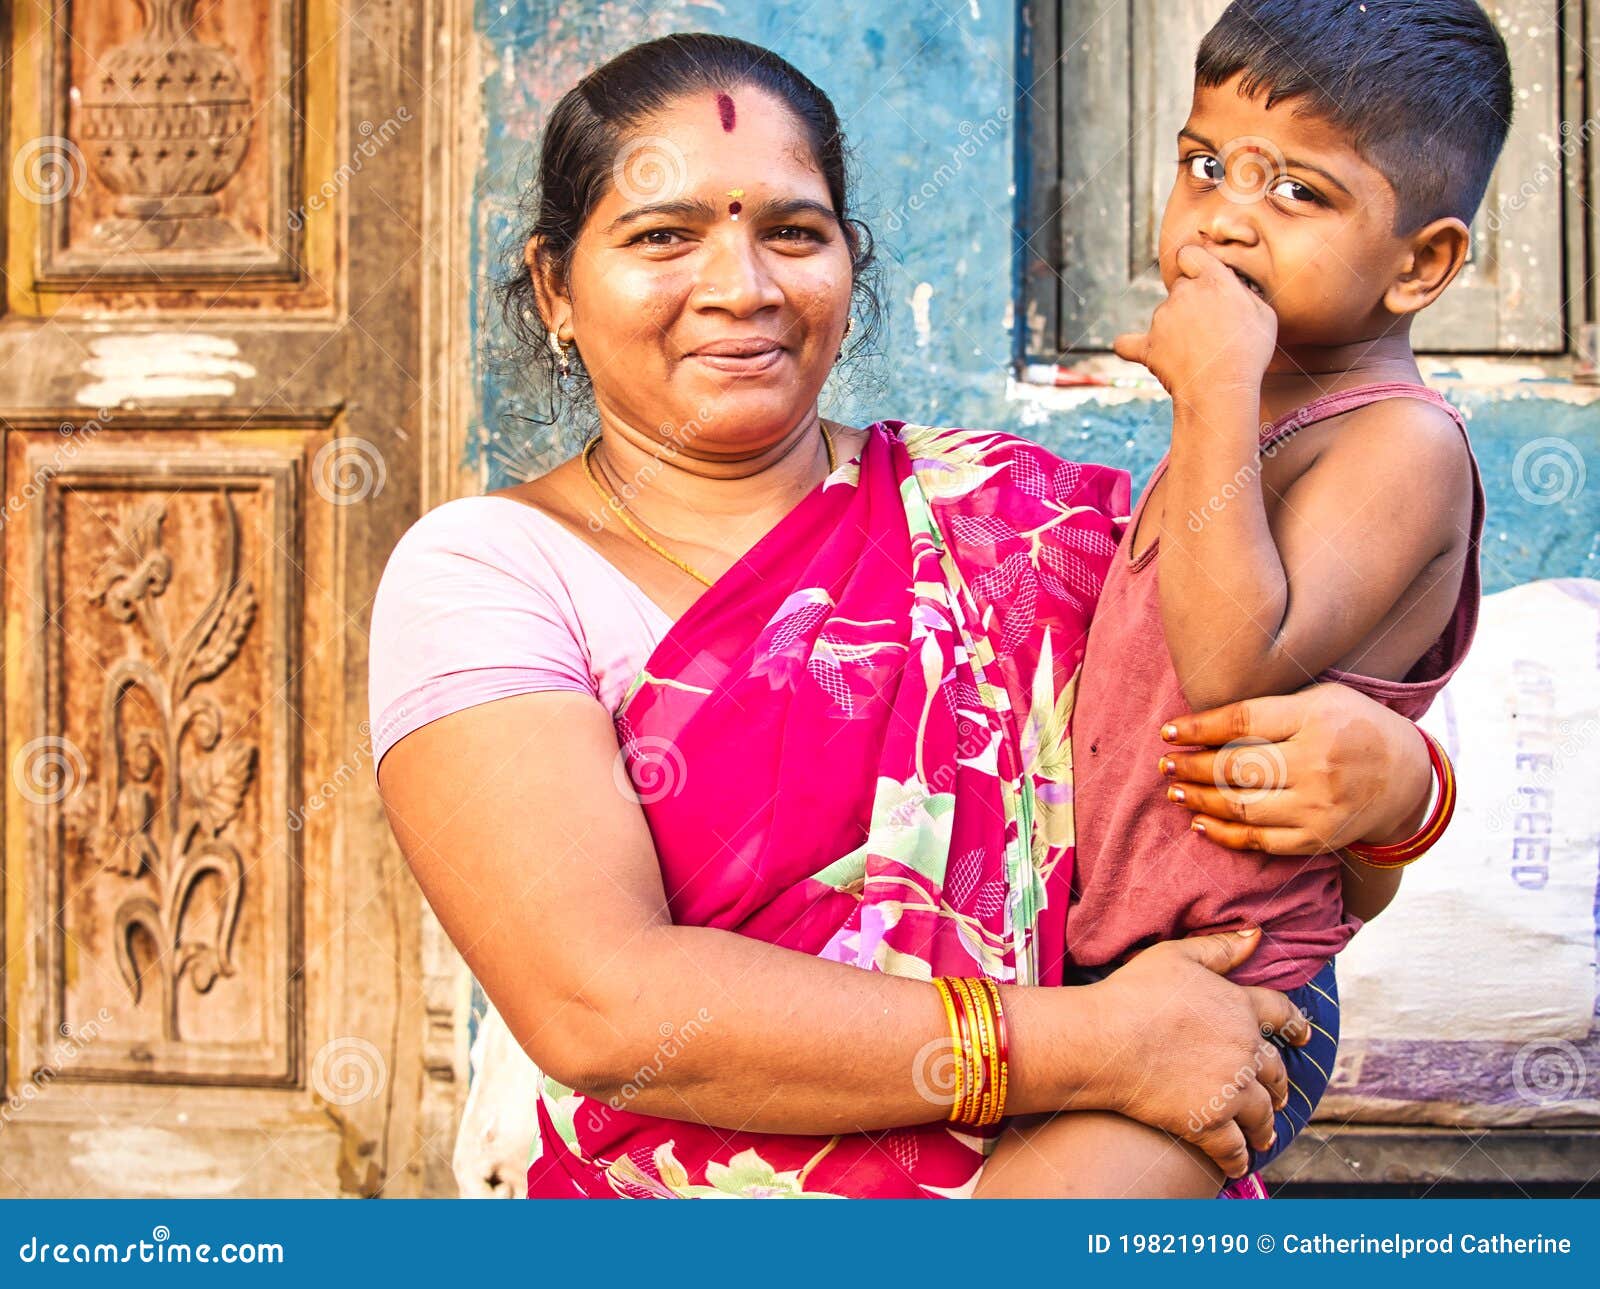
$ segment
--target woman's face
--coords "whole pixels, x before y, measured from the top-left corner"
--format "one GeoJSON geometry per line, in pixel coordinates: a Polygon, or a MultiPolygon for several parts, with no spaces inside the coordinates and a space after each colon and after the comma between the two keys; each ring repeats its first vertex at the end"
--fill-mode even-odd
{"type": "Polygon", "coordinates": [[[657,439],[673,436],[695,457],[733,459],[768,448],[810,414],[840,346],[851,295],[851,255],[822,173],[799,124],[780,101],[754,88],[686,95],[624,142],[613,169],[613,183],[580,230],[564,294],[554,302],[554,320],[569,327],[591,379],[601,417],[657,439]]]}

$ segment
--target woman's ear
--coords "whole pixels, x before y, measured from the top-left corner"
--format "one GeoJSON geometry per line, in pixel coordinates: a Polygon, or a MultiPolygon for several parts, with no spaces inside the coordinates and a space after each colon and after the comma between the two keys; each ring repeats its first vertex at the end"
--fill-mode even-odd
{"type": "Polygon", "coordinates": [[[1408,239],[1408,249],[1402,262],[1401,270],[1386,292],[1383,303],[1391,313],[1399,315],[1415,313],[1433,303],[1465,265],[1470,246],[1470,231],[1461,220],[1453,216],[1438,219],[1421,228],[1408,239]]]}
{"type": "Polygon", "coordinates": [[[548,330],[555,331],[563,341],[571,339],[572,306],[564,282],[552,255],[548,251],[541,236],[535,235],[524,246],[524,261],[532,281],[541,321],[548,330]]]}

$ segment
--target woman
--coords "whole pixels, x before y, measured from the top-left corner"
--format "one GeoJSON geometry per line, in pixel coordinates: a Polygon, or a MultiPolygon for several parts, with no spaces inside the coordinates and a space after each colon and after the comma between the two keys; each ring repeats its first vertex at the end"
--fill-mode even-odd
{"type": "MultiPolygon", "coordinates": [[[[821,421],[816,404],[867,278],[871,241],[850,217],[839,125],[826,96],[775,55],[739,41],[694,34],[639,45],[590,75],[555,108],[543,139],[538,216],[507,300],[512,320],[548,338],[565,384],[586,372],[601,430],[585,452],[524,485],[443,505],[416,523],[393,553],[373,611],[371,697],[380,788],[397,838],[441,922],[544,1078],[530,1196],[963,1196],[982,1193],[982,1163],[1024,1117],[1065,1110],[1130,1115],[1236,1177],[1286,1094],[1282,1058],[1264,1034],[1304,1042],[1303,1024],[1282,994],[1222,979],[1254,946],[1247,930],[1155,946],[1097,984],[1061,986],[1073,842],[1068,718],[1089,615],[1129,505],[1125,473],[1066,461],[1013,436],[881,422],[864,430],[821,421]],[[1009,1043],[1005,1120],[951,1123],[954,1018],[931,979],[995,980],[1009,1043]]],[[[1429,767],[1410,725],[1357,695],[1330,687],[1179,719],[1176,744],[1217,747],[1248,732],[1274,741],[1286,786],[1257,797],[1247,829],[1225,791],[1233,771],[1226,751],[1175,754],[1221,842],[1296,854],[1407,835],[1426,801],[1429,767]]],[[[1347,903],[1361,917],[1378,909],[1353,888],[1347,903]]]]}

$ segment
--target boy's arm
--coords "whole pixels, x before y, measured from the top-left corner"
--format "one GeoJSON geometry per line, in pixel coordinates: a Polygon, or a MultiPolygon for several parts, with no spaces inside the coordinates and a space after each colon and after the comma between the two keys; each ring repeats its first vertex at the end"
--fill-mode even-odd
{"type": "Polygon", "coordinates": [[[1276,317],[1216,257],[1197,245],[1178,252],[1181,274],[1144,335],[1118,337],[1117,353],[1148,366],[1174,397],[1174,432],[1162,503],[1160,593],[1168,649],[1191,709],[1202,710],[1245,698],[1296,690],[1368,638],[1425,568],[1454,543],[1438,515],[1456,513],[1465,450],[1457,430],[1416,399],[1392,399],[1351,414],[1335,441],[1283,497],[1274,528],[1267,520],[1257,452],[1261,381],[1276,345],[1276,317]]]}
{"type": "Polygon", "coordinates": [[[1273,525],[1268,525],[1255,448],[1242,455],[1234,426],[1214,413],[1177,413],[1164,504],[1160,592],[1167,641],[1185,697],[1196,710],[1300,688],[1367,640],[1423,572],[1456,544],[1452,524],[1463,497],[1465,450],[1458,430],[1417,399],[1391,399],[1351,413],[1333,442],[1284,494],[1273,525]],[[1242,468],[1250,475],[1229,500],[1205,510],[1209,499],[1242,468]]]}

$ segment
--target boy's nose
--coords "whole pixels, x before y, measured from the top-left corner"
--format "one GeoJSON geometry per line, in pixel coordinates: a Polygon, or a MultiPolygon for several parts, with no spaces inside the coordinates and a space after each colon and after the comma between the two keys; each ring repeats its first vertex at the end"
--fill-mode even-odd
{"type": "Polygon", "coordinates": [[[1221,244],[1254,244],[1259,238],[1254,220],[1250,217],[1249,206],[1224,199],[1213,201],[1209,210],[1203,213],[1198,231],[1204,240],[1221,244]]]}

